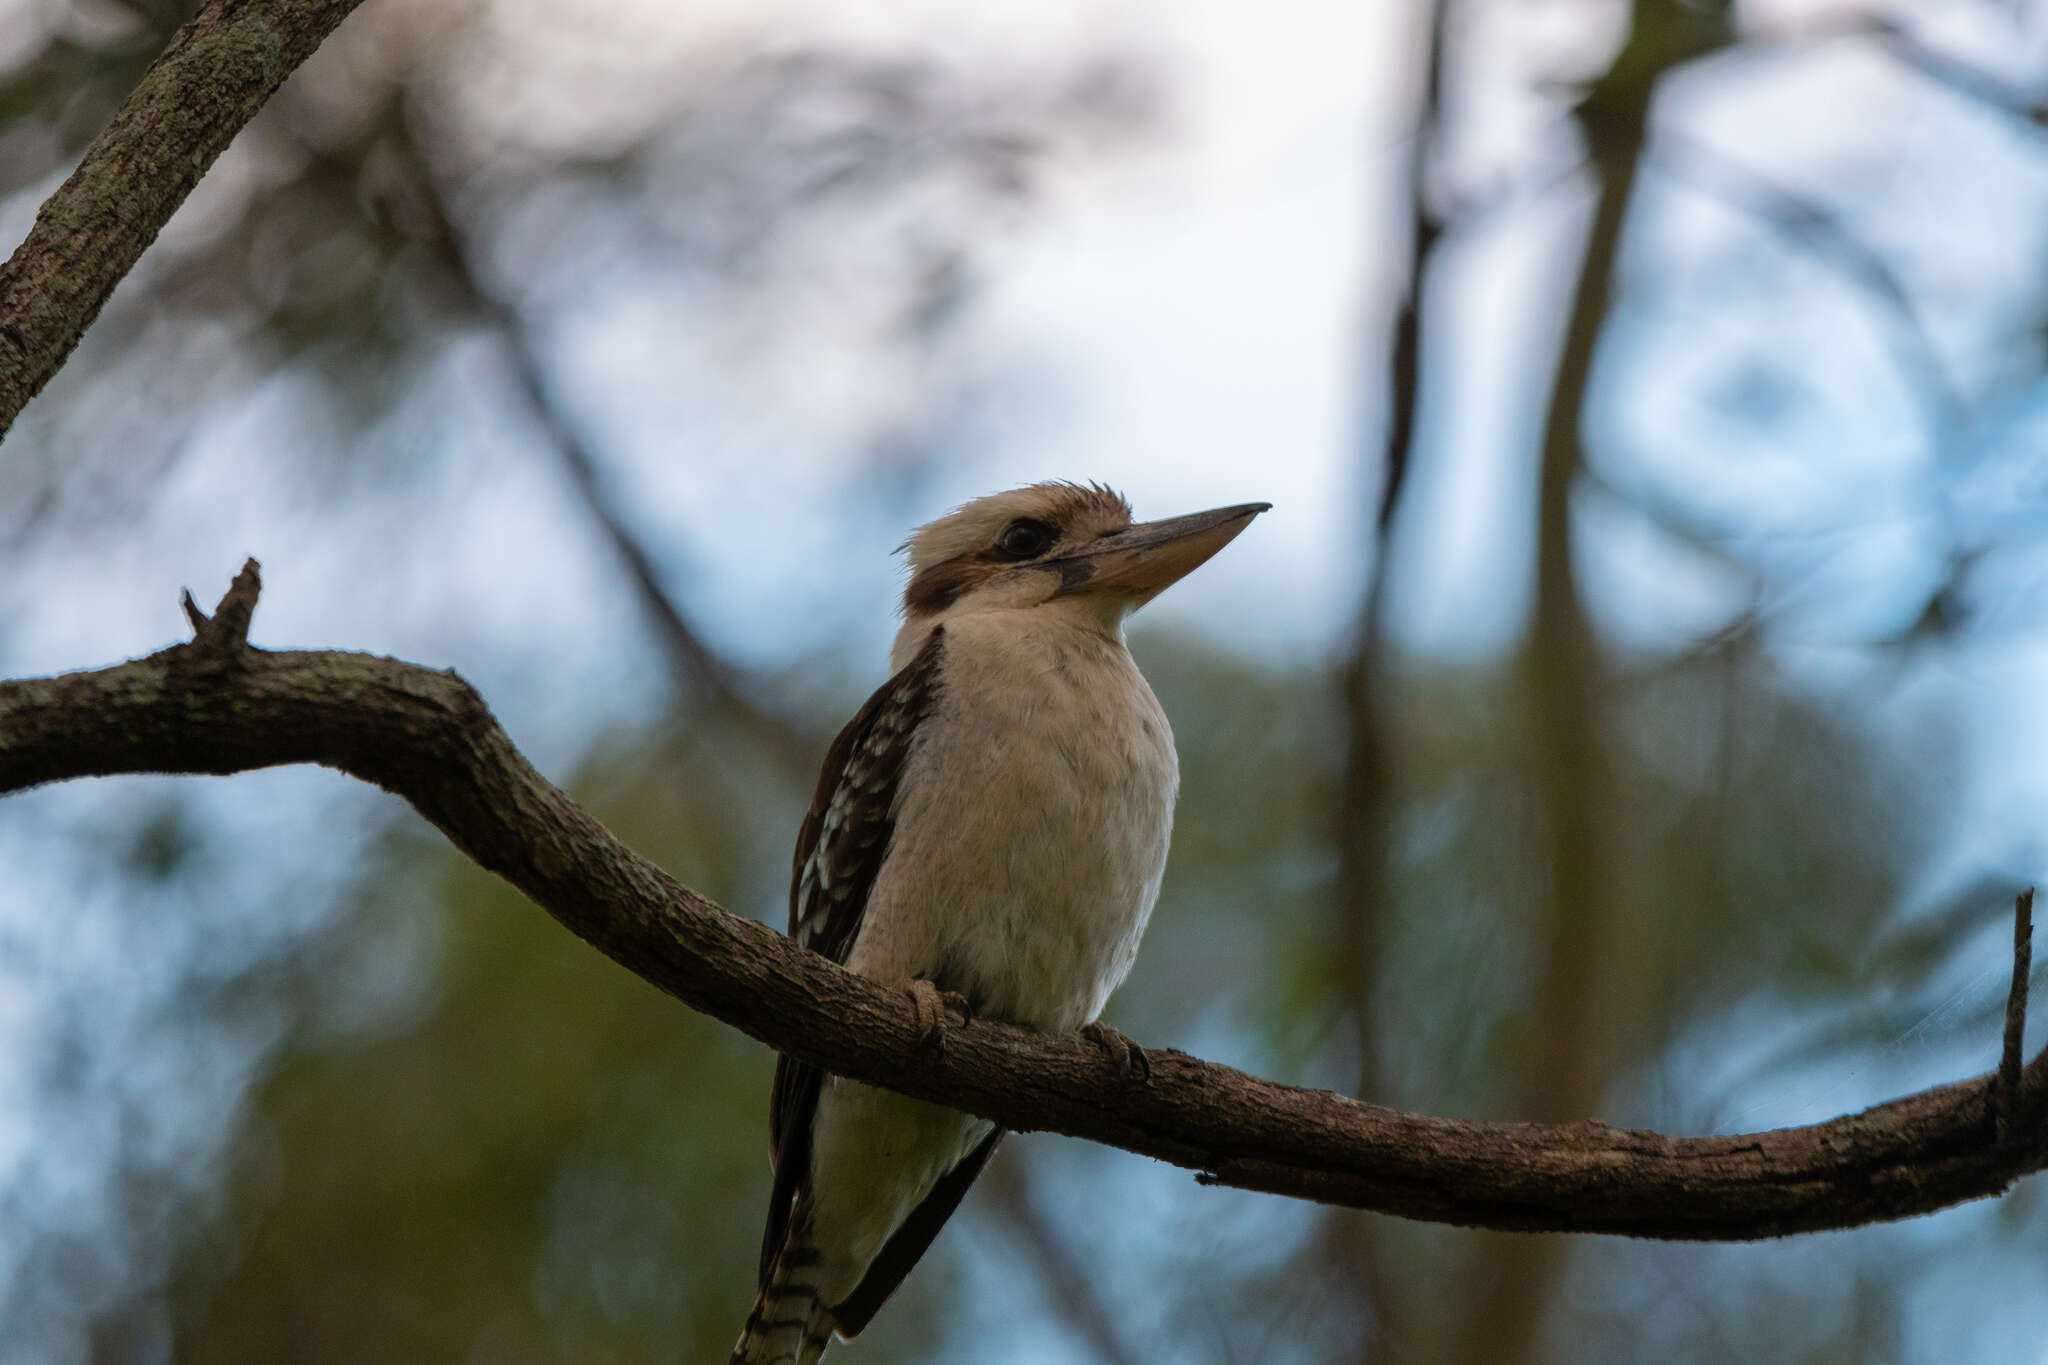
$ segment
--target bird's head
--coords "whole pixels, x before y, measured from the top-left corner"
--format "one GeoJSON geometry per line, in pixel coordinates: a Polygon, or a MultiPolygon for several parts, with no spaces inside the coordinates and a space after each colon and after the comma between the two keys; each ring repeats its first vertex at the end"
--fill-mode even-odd
{"type": "Polygon", "coordinates": [[[941,620],[974,611],[1052,607],[1114,631],[1125,616],[1210,558],[1271,504],[1242,504],[1159,521],[1134,524],[1128,503],[1117,493],[1102,486],[1053,481],[986,496],[918,529],[906,544],[911,575],[904,596],[905,635],[920,637],[941,620]]]}

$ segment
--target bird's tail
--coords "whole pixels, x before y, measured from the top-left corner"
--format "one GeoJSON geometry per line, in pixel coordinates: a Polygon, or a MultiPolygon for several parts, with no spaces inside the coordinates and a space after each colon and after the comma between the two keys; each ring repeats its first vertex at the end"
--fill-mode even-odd
{"type": "Polygon", "coordinates": [[[802,1238],[792,1234],[777,1255],[730,1359],[730,1365],[817,1365],[837,1325],[831,1311],[820,1298],[814,1282],[820,1254],[802,1238]]]}

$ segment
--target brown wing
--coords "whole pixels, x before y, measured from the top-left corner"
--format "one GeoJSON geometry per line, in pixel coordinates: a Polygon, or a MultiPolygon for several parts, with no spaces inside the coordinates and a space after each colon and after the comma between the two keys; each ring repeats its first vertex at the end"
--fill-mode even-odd
{"type": "MultiPolygon", "coordinates": [[[[929,713],[938,692],[943,630],[940,626],[913,659],[873,695],[836,738],[829,751],[795,850],[790,903],[790,935],[799,943],[844,964],[859,930],[869,895],[886,854],[893,829],[897,791],[916,728],[929,713]]],[[[778,1061],[770,1112],[771,1155],[776,1171],[759,1267],[762,1287],[787,1235],[791,1205],[808,1174],[812,1125],[823,1074],[814,1066],[783,1056],[778,1061]]]]}

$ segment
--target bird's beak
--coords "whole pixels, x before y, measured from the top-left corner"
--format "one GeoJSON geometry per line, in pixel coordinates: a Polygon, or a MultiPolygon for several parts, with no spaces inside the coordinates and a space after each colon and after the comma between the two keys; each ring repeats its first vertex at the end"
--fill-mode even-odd
{"type": "Polygon", "coordinates": [[[1096,540],[1083,552],[1046,563],[1045,567],[1059,570],[1063,581],[1056,595],[1109,592],[1128,599],[1133,607],[1141,605],[1198,567],[1238,535],[1255,516],[1271,507],[1269,503],[1249,503],[1135,525],[1096,540]]]}

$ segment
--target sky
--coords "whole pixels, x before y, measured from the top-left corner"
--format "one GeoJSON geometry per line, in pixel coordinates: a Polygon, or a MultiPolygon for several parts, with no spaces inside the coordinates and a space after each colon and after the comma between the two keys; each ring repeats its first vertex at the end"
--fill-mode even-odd
{"type": "MultiPolygon", "coordinates": [[[[1028,222],[987,245],[988,286],[944,359],[970,393],[983,375],[1017,375],[972,405],[973,451],[949,458],[897,524],[844,514],[832,453],[888,394],[867,359],[794,346],[765,377],[730,386],[717,354],[729,338],[676,328],[688,291],[598,283],[551,308],[542,331],[569,403],[616,441],[635,516],[690,547],[676,582],[712,640],[741,663],[770,668],[825,650],[853,659],[850,696],[881,679],[908,527],[991,489],[1055,476],[1111,482],[1148,518],[1256,499],[1275,504],[1227,553],[1146,611],[1152,626],[1201,628],[1240,650],[1296,663],[1337,657],[1348,635],[1371,542],[1360,451],[1376,430],[1377,390],[1359,378],[1388,316],[1404,244],[1384,191],[1400,166],[1414,38],[1390,3],[934,4],[618,2],[564,26],[560,0],[498,0],[464,46],[480,75],[448,94],[447,118],[484,121],[509,98],[546,115],[527,136],[585,141],[675,99],[675,72],[724,33],[818,37],[1055,63],[1076,47],[1142,53],[1164,92],[1160,126],[1114,157],[1061,169],[1028,222]]],[[[476,403],[421,423],[444,447],[431,478],[384,490],[310,488],[270,454],[293,437],[304,394],[286,374],[215,418],[153,499],[150,523],[84,534],[0,587],[0,664],[12,675],[99,665],[179,637],[178,588],[210,602],[248,553],[266,564],[258,644],[363,648],[461,670],[546,771],[558,775],[607,724],[660,706],[657,660],[597,538],[564,514],[558,471],[533,454],[531,427],[487,398],[502,356],[464,344],[436,359],[436,383],[476,403]],[[337,524],[340,493],[369,502],[337,524]],[[564,718],[561,696],[598,699],[564,718]]],[[[1527,601],[1528,360],[1552,341],[1494,321],[1549,314],[1586,198],[1568,182],[1463,227],[1447,247],[1460,266],[1432,297],[1465,379],[1428,399],[1442,456],[1418,491],[1431,569],[1402,583],[1395,607],[1405,641],[1444,658],[1494,658],[1515,639],[1527,601]]],[[[1695,293],[1649,299],[1618,330],[1677,359],[1663,381],[1611,367],[1648,397],[1618,406],[1609,437],[1657,476],[1743,511],[1785,503],[1793,487],[1817,505],[1908,489],[1919,450],[1898,408],[1854,403],[1888,363],[1875,331],[1839,346],[1856,302],[1801,294],[1803,311],[1772,318],[1817,389],[1848,398],[1792,446],[1703,471],[1689,434],[1720,421],[1725,450],[1746,439],[1727,411],[1687,408],[1683,381],[1755,335],[1714,336],[1698,319],[1721,284],[1703,270],[1695,293]],[[1893,451],[1896,485],[1853,487],[1813,458],[1831,448],[1893,451]]],[[[1980,295],[2043,257],[2041,158],[2015,136],[1991,161],[2003,193],[1977,194],[1987,168],[1949,159],[1973,113],[1924,95],[1924,119],[1878,168],[1833,156],[1871,113],[1901,98],[1897,74],[1852,54],[1828,80],[1784,81],[1719,133],[1795,165],[1820,162],[1904,209],[1893,247],[1940,297],[1980,295]]],[[[0,818],[0,863],[38,870],[0,890],[0,940],[21,955],[0,970],[0,1039],[42,1038],[56,1026],[36,973],[75,984],[80,998],[161,1002],[181,987],[176,969],[113,961],[87,941],[35,938],[35,904],[78,897],[96,853],[88,838],[39,863],[26,852],[89,806],[106,828],[148,809],[147,787],[44,792],[0,818]]],[[[1961,709],[1979,777],[1970,799],[1988,813],[2048,799],[2047,648],[2023,632],[1923,684],[1897,720],[1961,709]]],[[[303,919],[248,947],[251,962],[335,910],[346,867],[391,815],[370,796],[304,773],[223,784],[204,816],[231,842],[311,848],[343,822],[356,831],[304,869],[303,919]]],[[[1633,640],[1670,643],[1725,621],[1741,597],[1717,572],[1619,520],[1592,592],[1633,640]]],[[[41,1115],[24,1103],[33,1048],[0,1044],[0,1199],[50,1199],[94,1228],[97,1148],[71,1144],[51,1166],[49,1132],[90,1132],[93,1114],[41,1115]]],[[[223,1040],[204,1067],[171,1050],[107,1084],[148,1099],[206,1077],[215,1121],[160,1133],[169,1165],[220,1140],[268,1039],[223,1040]]],[[[1567,70],[1612,37],[1599,8],[1546,1],[1496,11],[1491,63],[1548,52],[1567,70]]],[[[1557,131],[1520,95],[1483,108],[1456,134],[1463,191],[1491,165],[1555,148],[1557,131]]],[[[1843,612],[1831,582],[1890,584],[1925,568],[1910,534],[1852,537],[1818,568],[1816,596],[1843,612]]],[[[1667,185],[1650,189],[1642,215],[1676,241],[1740,241],[1728,216],[1667,185]]],[[[195,232],[257,159],[232,151],[171,233],[195,232]]],[[[1959,373],[1985,369],[1991,343],[1933,308],[1936,331],[1959,373]]],[[[1859,6],[1781,2],[1744,7],[1754,21],[1798,29],[1859,6]]],[[[2048,31],[1998,51],[2016,74],[2040,69],[2048,31]]],[[[2042,851],[2023,828],[1986,856],[2038,869],[2042,851]]],[[[394,18],[371,0],[359,27],[439,22],[431,6],[394,18]]],[[[153,1015],[138,1004],[116,1046],[144,1050],[153,1015]]],[[[17,26],[46,11],[21,3],[0,12],[17,26]]],[[[25,231],[31,195],[0,216],[25,231]]],[[[1962,7],[1917,7],[1952,28],[1962,7]]],[[[0,1279],[15,1254],[0,1220],[0,1279]]]]}
{"type": "MultiPolygon", "coordinates": [[[[1053,188],[1032,227],[1002,247],[990,297],[979,304],[963,349],[1039,375],[1050,396],[1030,393],[994,421],[983,450],[942,470],[920,519],[999,487],[1051,478],[1098,479],[1124,490],[1143,518],[1250,500],[1273,501],[1276,511],[1234,550],[1231,571],[1192,578],[1149,610],[1160,624],[1223,621],[1248,650],[1321,653],[1353,612],[1365,490],[1355,474],[1361,329],[1385,304],[1388,271],[1363,260],[1369,202],[1360,178],[1399,153],[1386,90],[1359,78],[1359,54],[1385,59],[1387,20],[1370,6],[1294,5],[1262,9],[1255,24],[1269,41],[1244,42],[1252,19],[1233,5],[1131,6],[1116,11],[1054,6],[955,10],[940,22],[882,7],[847,22],[887,43],[910,31],[932,46],[1045,42],[1054,54],[1079,37],[1110,50],[1137,48],[1170,92],[1163,134],[1107,171],[1091,169],[1053,188]]],[[[867,604],[834,604],[886,639],[882,605],[894,597],[890,552],[908,527],[861,527],[862,540],[764,565],[753,527],[776,524],[804,502],[806,422],[834,437],[831,414],[793,413],[777,460],[693,448],[686,457],[642,461],[709,575],[741,590],[706,602],[710,626],[757,619],[773,597],[810,594],[853,569],[867,604]]],[[[599,314],[570,323],[570,368],[594,384],[671,364],[657,337],[670,321],[636,294],[596,303],[599,314]]],[[[771,639],[735,626],[726,637],[734,650],[790,648],[801,632],[771,639]]],[[[672,434],[646,430],[626,436],[656,453],[672,434]]],[[[788,22],[810,33],[813,11],[796,5],[788,22]]],[[[825,531],[829,505],[799,513],[825,531]]]]}

